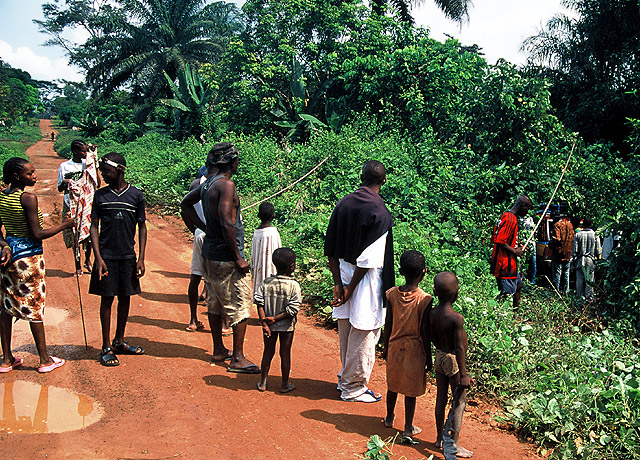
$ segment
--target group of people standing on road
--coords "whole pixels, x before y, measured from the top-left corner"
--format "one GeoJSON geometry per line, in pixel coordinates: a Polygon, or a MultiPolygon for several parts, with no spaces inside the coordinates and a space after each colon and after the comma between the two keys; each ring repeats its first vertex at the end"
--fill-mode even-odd
{"type": "MultiPolygon", "coordinates": [[[[336,387],[345,402],[378,403],[383,397],[368,386],[384,324],[383,356],[387,361],[386,427],[394,427],[397,394],[405,395],[405,415],[402,434],[413,437],[422,431],[413,424],[417,397],[426,393],[426,370],[435,369],[437,385],[436,410],[437,445],[443,448],[446,459],[473,455],[458,444],[467,388],[472,384],[464,363],[468,344],[462,315],[452,308],[459,294],[459,281],[453,272],[438,273],[433,280],[433,297],[419,287],[426,274],[425,256],[413,249],[401,253],[399,269],[406,282],[395,288],[392,217],[379,193],[386,181],[386,169],[379,161],[367,161],[362,168],[360,188],[338,201],[327,227],[324,249],[333,281],[333,318],[337,321],[341,364],[336,387]],[[444,422],[450,387],[454,396],[450,413],[444,422]]],[[[181,214],[187,227],[195,233],[189,292],[191,318],[186,330],[196,331],[204,326],[196,318],[198,285],[204,277],[207,296],[207,311],[213,342],[212,363],[228,363],[227,372],[261,374],[257,389],[265,391],[271,363],[279,341],[282,377],[280,392],[295,390],[289,378],[294,330],[302,299],[300,287],[293,276],[296,265],[296,253],[282,244],[277,230],[272,224],[275,212],[272,203],[261,203],[258,212],[261,222],[253,235],[251,266],[244,255],[244,228],[240,211],[240,202],[232,176],[238,171],[239,151],[230,143],[218,143],[208,152],[205,176],[195,181],[181,204],[181,214]],[[244,354],[244,341],[252,309],[256,307],[265,346],[260,366],[250,361],[244,354]],[[233,337],[231,350],[222,341],[228,327],[233,337]]],[[[126,343],[124,336],[131,296],[140,293],[140,278],[144,275],[146,241],[145,204],[142,192],[125,181],[126,161],[119,153],[108,153],[99,160],[99,169],[106,186],[95,190],[91,211],[89,248],[94,252],[94,263],[89,264],[90,250],[85,250],[85,270],[91,272],[89,292],[101,297],[100,312],[102,343],[99,361],[103,366],[118,366],[120,354],[142,355],[144,348],[126,343]],[[111,336],[111,307],[117,296],[116,334],[111,336]]],[[[36,183],[35,167],[25,159],[12,158],[3,165],[4,182],[9,186],[0,193],[0,223],[5,229],[0,241],[2,263],[0,321],[3,356],[0,372],[9,372],[23,363],[11,353],[11,318],[29,320],[40,358],[39,372],[48,372],[64,364],[64,360],[47,354],[42,315],[45,296],[44,263],[41,240],[74,227],[74,219],[65,216],[61,224],[45,229],[35,195],[24,190],[36,183]]],[[[518,217],[524,217],[534,204],[525,196],[520,196],[512,208],[501,216],[491,236],[494,247],[491,266],[501,292],[519,302],[522,280],[517,269],[517,258],[525,253],[518,243],[518,217]]],[[[72,159],[60,166],[58,189],[66,192],[85,167],[83,160],[95,147],[74,140],[72,159]]],[[[587,219],[584,228],[570,243],[587,259],[593,245],[587,219]]],[[[77,277],[81,271],[78,256],[76,267],[77,277]]]]}

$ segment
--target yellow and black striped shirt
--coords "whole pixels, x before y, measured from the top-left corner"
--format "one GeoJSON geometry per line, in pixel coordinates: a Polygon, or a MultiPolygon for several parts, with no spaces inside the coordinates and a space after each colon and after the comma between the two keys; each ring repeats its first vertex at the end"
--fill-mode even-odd
{"type": "MultiPolygon", "coordinates": [[[[8,194],[4,192],[0,192],[0,220],[5,229],[6,235],[21,237],[32,237],[26,218],[25,212],[20,200],[24,191],[18,190],[8,194]]],[[[41,228],[43,223],[43,217],[39,208],[38,210],[38,218],[41,228]]]]}

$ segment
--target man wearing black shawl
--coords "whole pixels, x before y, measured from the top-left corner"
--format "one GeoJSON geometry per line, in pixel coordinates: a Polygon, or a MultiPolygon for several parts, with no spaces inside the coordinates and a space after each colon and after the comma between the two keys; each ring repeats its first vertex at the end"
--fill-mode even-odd
{"type": "Polygon", "coordinates": [[[377,161],[369,161],[364,164],[361,176],[362,186],[338,202],[330,219],[325,240],[324,254],[328,259],[334,283],[333,294],[333,318],[338,320],[341,359],[342,367],[338,375],[338,388],[344,401],[375,402],[381,400],[381,395],[370,390],[367,386],[375,360],[375,346],[379,339],[381,327],[384,322],[384,292],[394,285],[392,222],[391,215],[379,194],[380,189],[387,179],[384,165],[377,161]]]}

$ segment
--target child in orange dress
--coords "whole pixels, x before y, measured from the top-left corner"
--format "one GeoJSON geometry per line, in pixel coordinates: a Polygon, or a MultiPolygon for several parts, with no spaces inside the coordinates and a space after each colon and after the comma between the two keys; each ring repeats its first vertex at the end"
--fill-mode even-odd
{"type": "Polygon", "coordinates": [[[400,261],[400,273],[406,278],[403,286],[391,288],[385,293],[388,300],[385,328],[385,335],[383,356],[387,362],[386,368],[388,389],[387,396],[387,414],[383,422],[386,427],[392,428],[395,417],[394,412],[398,393],[405,394],[405,422],[403,436],[414,436],[420,433],[421,429],[413,425],[416,402],[416,397],[423,395],[426,389],[426,365],[430,370],[432,361],[429,343],[424,343],[422,337],[428,328],[428,313],[431,307],[433,298],[418,287],[426,272],[424,256],[419,251],[411,250],[402,254],[400,261]]]}

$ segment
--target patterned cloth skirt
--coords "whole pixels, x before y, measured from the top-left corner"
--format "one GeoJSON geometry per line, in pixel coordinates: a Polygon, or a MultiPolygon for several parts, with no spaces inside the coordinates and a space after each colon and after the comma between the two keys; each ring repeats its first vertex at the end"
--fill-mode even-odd
{"type": "Polygon", "coordinates": [[[0,291],[1,299],[0,310],[5,313],[30,322],[41,322],[45,304],[45,264],[43,254],[21,258],[9,264],[2,272],[0,283],[0,291]]]}

